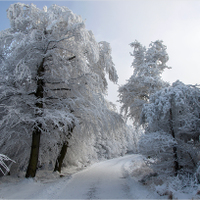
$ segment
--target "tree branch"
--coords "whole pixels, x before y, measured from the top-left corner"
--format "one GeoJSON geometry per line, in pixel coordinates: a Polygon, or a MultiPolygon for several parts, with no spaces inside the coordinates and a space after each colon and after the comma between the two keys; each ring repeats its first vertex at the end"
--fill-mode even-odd
{"type": "Polygon", "coordinates": [[[63,84],[66,82],[62,81],[63,82],[59,81],[56,82],[55,80],[55,82],[47,81],[46,79],[46,83],[51,84],[60,84],[64,83],[63,84]]]}
{"type": "Polygon", "coordinates": [[[54,89],[49,89],[53,91],[59,90],[63,90],[70,91],[72,90],[68,88],[56,88],[54,89]]]}
{"type": "MultiPolygon", "coordinates": [[[[71,36],[70,36],[63,38],[59,40],[53,40],[49,41],[46,48],[44,52],[46,55],[47,50],[50,50],[48,48],[50,44],[51,43],[56,42],[54,43],[58,43],[64,40],[67,40],[75,36],[73,35],[71,36]]],[[[55,46],[55,45],[54,44],[54,46],[55,46]]]]}
{"type": "Polygon", "coordinates": [[[69,61],[74,59],[75,58],[77,57],[75,56],[71,57],[67,59],[69,61]]]}

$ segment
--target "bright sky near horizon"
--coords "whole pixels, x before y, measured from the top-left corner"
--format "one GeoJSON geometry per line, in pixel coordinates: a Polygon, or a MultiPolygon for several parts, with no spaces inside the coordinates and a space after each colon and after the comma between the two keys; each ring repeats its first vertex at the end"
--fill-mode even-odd
{"type": "MultiPolygon", "coordinates": [[[[6,15],[6,10],[10,4],[21,2],[27,4],[33,3],[38,7],[42,9],[45,5],[48,7],[53,4],[65,6],[84,19],[86,19],[86,28],[93,32],[97,41],[106,41],[111,43],[113,60],[119,76],[119,85],[126,83],[126,81],[133,73],[131,66],[133,59],[128,52],[133,52],[129,44],[134,41],[137,40],[147,47],[151,41],[162,40],[167,47],[167,51],[169,55],[169,59],[168,66],[173,68],[163,73],[163,79],[172,83],[178,79],[186,84],[200,84],[200,68],[199,64],[200,50],[200,0],[120,0],[116,1],[112,0],[102,1],[33,1],[18,1],[0,1],[0,31],[10,27],[9,21],[6,15]]],[[[118,94],[117,92],[118,86],[110,83],[108,93],[108,99],[114,103],[116,103],[118,94]]]]}

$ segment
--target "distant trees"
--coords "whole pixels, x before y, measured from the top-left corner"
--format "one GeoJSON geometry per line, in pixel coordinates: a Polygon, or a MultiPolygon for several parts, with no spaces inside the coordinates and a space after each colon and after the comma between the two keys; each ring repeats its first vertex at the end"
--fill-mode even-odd
{"type": "Polygon", "coordinates": [[[64,163],[65,166],[69,166],[74,165],[81,167],[89,164],[95,161],[99,161],[103,159],[110,159],[115,157],[124,155],[128,152],[132,151],[135,152],[135,146],[133,138],[133,130],[124,123],[122,116],[117,113],[114,108],[112,103],[106,102],[107,106],[101,110],[102,114],[104,113],[104,117],[100,119],[94,118],[89,121],[80,124],[80,128],[75,128],[72,138],[71,138],[67,156],[66,157],[64,163]]]}
{"type": "MultiPolygon", "coordinates": [[[[10,6],[7,12],[11,24],[11,28],[0,32],[0,129],[0,152],[5,153],[10,157],[15,159],[18,164],[18,169],[22,170],[26,170],[26,177],[34,177],[38,167],[51,167],[52,169],[60,171],[68,148],[70,146],[69,142],[73,136],[76,127],[76,138],[80,137],[88,131],[81,132],[81,127],[90,128],[98,131],[94,134],[99,134],[99,129],[104,130],[106,126],[114,129],[116,125],[114,120],[115,116],[106,105],[104,95],[107,89],[107,82],[104,74],[108,72],[110,80],[116,83],[118,78],[111,56],[111,50],[110,45],[106,42],[97,43],[92,32],[87,30],[82,19],[67,8],[54,5],[47,9],[46,7],[42,10],[38,9],[34,4],[28,5],[17,3],[10,6]]],[[[90,131],[87,136],[90,137],[90,131]]]]}

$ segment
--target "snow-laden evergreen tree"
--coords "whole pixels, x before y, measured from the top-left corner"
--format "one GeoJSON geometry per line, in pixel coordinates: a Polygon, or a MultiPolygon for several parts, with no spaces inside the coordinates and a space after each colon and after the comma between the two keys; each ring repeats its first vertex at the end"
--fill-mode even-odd
{"type": "Polygon", "coordinates": [[[0,150],[18,163],[18,169],[24,170],[28,167],[25,177],[34,177],[38,166],[42,163],[42,166],[51,166],[56,170],[60,171],[74,128],[87,121],[95,119],[101,119],[106,116],[101,114],[104,108],[104,99],[103,95],[106,91],[107,87],[107,82],[105,78],[105,73],[108,73],[111,81],[116,82],[118,78],[111,57],[111,48],[107,42],[103,42],[97,43],[92,32],[87,30],[82,19],[67,8],[54,5],[47,9],[40,10],[34,4],[26,5],[21,3],[11,4],[7,11],[7,15],[10,21],[11,28],[0,32],[0,126],[0,150]]]}
{"type": "Polygon", "coordinates": [[[200,160],[199,157],[200,148],[199,150],[200,122],[200,87],[193,85],[186,85],[179,81],[176,81],[172,86],[164,88],[151,96],[148,104],[144,105],[142,113],[143,117],[143,123],[146,124],[146,134],[140,139],[141,152],[147,156],[154,159],[154,164],[157,171],[161,170],[164,174],[177,175],[183,172],[186,173],[194,173],[198,166],[200,160]]]}
{"type": "Polygon", "coordinates": [[[164,70],[170,68],[166,64],[168,60],[168,55],[166,51],[166,47],[162,41],[158,40],[150,43],[148,50],[137,41],[130,44],[130,46],[134,48],[133,53],[130,55],[134,57],[132,65],[134,70],[133,74],[125,85],[119,87],[119,101],[122,105],[121,110],[127,117],[133,120],[135,125],[140,124],[140,117],[143,105],[149,101],[149,96],[167,85],[167,83],[163,81],[161,75],[164,70]]]}

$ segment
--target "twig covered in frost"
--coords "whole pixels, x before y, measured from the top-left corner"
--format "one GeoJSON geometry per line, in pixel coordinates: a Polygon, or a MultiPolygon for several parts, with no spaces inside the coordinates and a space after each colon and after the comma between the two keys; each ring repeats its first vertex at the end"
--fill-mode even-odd
{"type": "Polygon", "coordinates": [[[0,154],[0,170],[5,176],[6,172],[9,172],[10,171],[9,167],[5,164],[5,161],[10,161],[15,163],[16,162],[12,160],[6,156],[2,154],[0,154]],[[5,169],[5,173],[4,171],[5,169]]]}

